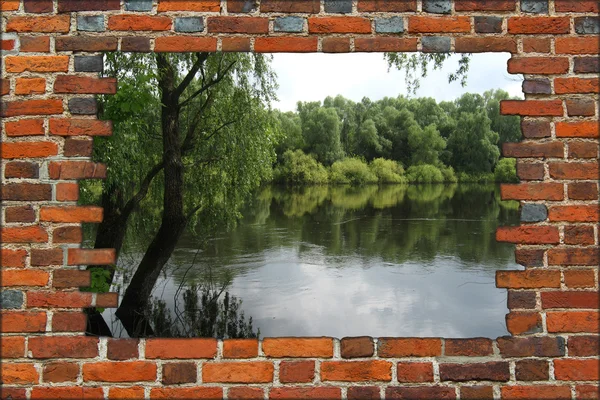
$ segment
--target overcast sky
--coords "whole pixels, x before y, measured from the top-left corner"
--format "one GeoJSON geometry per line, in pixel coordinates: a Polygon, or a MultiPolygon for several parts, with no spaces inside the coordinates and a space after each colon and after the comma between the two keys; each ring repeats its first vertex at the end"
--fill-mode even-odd
{"type": "MultiPolygon", "coordinates": [[[[321,53],[299,54],[280,53],[274,54],[273,67],[278,76],[279,89],[278,93],[279,101],[274,103],[272,107],[287,111],[295,111],[297,101],[321,101],[329,95],[333,96],[340,94],[354,101],[359,101],[365,96],[373,100],[378,100],[384,97],[395,97],[401,94],[407,95],[406,86],[404,82],[404,72],[393,70],[388,71],[387,63],[381,53],[362,53],[328,54],[321,53]]],[[[507,74],[507,61],[511,55],[507,53],[487,53],[472,55],[466,88],[462,87],[459,82],[448,83],[448,74],[456,70],[460,56],[456,55],[446,62],[443,69],[436,71],[430,71],[427,78],[421,80],[421,86],[415,97],[434,97],[437,101],[452,100],[467,92],[480,93],[490,89],[504,89],[512,96],[523,97],[521,89],[522,76],[507,74]]]]}

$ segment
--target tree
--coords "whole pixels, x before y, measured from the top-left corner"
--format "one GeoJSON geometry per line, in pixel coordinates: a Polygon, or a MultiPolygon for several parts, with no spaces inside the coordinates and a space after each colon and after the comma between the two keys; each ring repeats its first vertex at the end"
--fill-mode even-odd
{"type": "Polygon", "coordinates": [[[320,106],[320,102],[298,102],[298,110],[302,126],[302,132],[304,139],[306,152],[313,154],[318,161],[326,165],[330,165],[343,157],[343,152],[340,140],[340,120],[334,108],[325,108],[320,106]]]}
{"type": "Polygon", "coordinates": [[[431,124],[422,129],[418,126],[413,126],[409,129],[408,138],[409,146],[412,154],[411,161],[412,165],[428,164],[433,165],[438,165],[440,152],[446,148],[446,142],[441,136],[439,132],[436,128],[435,124],[431,124]]]}
{"type": "Polygon", "coordinates": [[[97,160],[107,163],[111,172],[121,170],[122,174],[104,184],[102,196],[106,214],[117,216],[100,224],[95,246],[121,248],[130,216],[143,203],[155,210],[154,229],[142,259],[137,266],[116,314],[131,337],[149,334],[153,331],[144,314],[148,307],[151,292],[160,273],[185,229],[190,228],[206,231],[217,225],[227,224],[239,217],[239,209],[249,194],[262,180],[270,177],[276,140],[273,120],[266,106],[274,95],[274,75],[270,69],[268,57],[259,54],[205,53],[174,55],[159,53],[155,55],[112,55],[107,58],[114,61],[107,74],[119,75],[120,93],[130,94],[103,99],[104,118],[123,117],[115,119],[115,134],[109,141],[97,143],[97,160]],[[143,103],[141,110],[125,103],[143,103]],[[123,152],[114,154],[110,149],[123,148],[123,152]],[[130,92],[120,91],[131,84],[130,92]]]}
{"type": "Polygon", "coordinates": [[[520,116],[509,116],[500,114],[500,101],[510,99],[509,95],[506,91],[500,90],[493,90],[487,91],[482,95],[486,101],[486,108],[487,114],[491,121],[491,129],[499,134],[499,146],[507,142],[516,142],[521,139],[520,116]]]}

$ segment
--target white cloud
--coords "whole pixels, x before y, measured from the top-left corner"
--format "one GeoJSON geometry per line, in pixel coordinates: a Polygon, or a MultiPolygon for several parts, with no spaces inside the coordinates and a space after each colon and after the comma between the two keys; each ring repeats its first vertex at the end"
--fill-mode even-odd
{"type": "MultiPolygon", "coordinates": [[[[273,56],[273,67],[278,76],[279,87],[278,94],[279,100],[273,107],[288,111],[295,110],[297,101],[322,101],[325,97],[340,94],[354,101],[359,101],[364,97],[376,100],[386,97],[393,97],[407,93],[403,71],[389,70],[381,53],[365,53],[325,54],[321,53],[303,54],[280,53],[273,56]]],[[[486,53],[472,55],[466,88],[462,87],[459,82],[448,83],[448,74],[456,70],[459,56],[454,54],[441,70],[431,71],[421,82],[421,86],[416,95],[418,97],[432,97],[439,101],[452,100],[467,92],[481,93],[490,89],[503,89],[513,96],[522,97],[521,87],[522,75],[508,75],[506,64],[511,55],[507,53],[486,53]]]]}

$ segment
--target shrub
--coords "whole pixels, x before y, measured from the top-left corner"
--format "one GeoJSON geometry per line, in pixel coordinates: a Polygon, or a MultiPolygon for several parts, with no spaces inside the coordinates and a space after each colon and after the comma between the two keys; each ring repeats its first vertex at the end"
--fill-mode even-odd
{"type": "Polygon", "coordinates": [[[443,166],[439,168],[439,169],[442,174],[445,183],[454,183],[458,182],[458,179],[453,168],[450,166],[443,166]]]}
{"type": "Polygon", "coordinates": [[[305,154],[302,150],[293,151],[289,150],[283,154],[283,162],[274,170],[274,181],[280,183],[293,184],[322,184],[327,183],[328,179],[327,171],[323,165],[319,163],[310,155],[305,154]]]}
{"type": "Polygon", "coordinates": [[[471,173],[461,172],[457,174],[458,182],[465,183],[491,183],[495,181],[494,173],[471,173]]]}
{"type": "Polygon", "coordinates": [[[427,164],[417,165],[409,167],[407,171],[408,180],[412,183],[444,183],[444,177],[441,171],[436,166],[427,164]]]}
{"type": "Polygon", "coordinates": [[[334,183],[357,185],[377,183],[377,177],[369,168],[367,164],[363,160],[356,158],[347,158],[340,161],[336,161],[331,167],[330,176],[330,181],[334,183]]]}
{"type": "Polygon", "coordinates": [[[401,164],[395,161],[382,158],[377,158],[372,161],[369,167],[371,171],[377,178],[379,183],[407,183],[407,179],[404,175],[405,171],[401,164]]]}
{"type": "Polygon", "coordinates": [[[515,183],[519,181],[516,171],[516,159],[512,158],[501,158],[497,164],[494,172],[495,180],[496,182],[509,183],[515,183]]]}

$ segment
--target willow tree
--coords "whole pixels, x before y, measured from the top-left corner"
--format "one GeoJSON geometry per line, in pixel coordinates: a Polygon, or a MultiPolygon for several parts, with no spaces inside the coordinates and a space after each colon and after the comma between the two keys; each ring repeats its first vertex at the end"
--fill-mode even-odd
{"type": "MultiPolygon", "coordinates": [[[[96,142],[94,159],[108,164],[109,178],[103,183],[101,196],[106,218],[98,227],[95,248],[114,248],[120,253],[132,216],[143,202],[151,212],[142,219],[151,227],[144,254],[135,268],[116,314],[130,336],[148,335],[153,331],[145,315],[155,283],[186,229],[207,230],[218,225],[228,224],[240,216],[239,209],[250,193],[265,179],[269,179],[275,155],[274,149],[276,133],[269,108],[276,86],[268,56],[240,53],[206,53],[135,55],[108,54],[105,75],[118,77],[119,86],[118,95],[101,99],[101,117],[114,122],[114,136],[96,142]]],[[[107,284],[112,282],[114,271],[106,274],[107,284]]]]}

